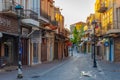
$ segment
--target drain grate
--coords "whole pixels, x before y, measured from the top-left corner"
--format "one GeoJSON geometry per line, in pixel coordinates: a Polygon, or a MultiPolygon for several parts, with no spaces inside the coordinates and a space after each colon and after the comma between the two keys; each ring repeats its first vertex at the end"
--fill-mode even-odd
{"type": "Polygon", "coordinates": [[[36,76],[32,76],[32,78],[39,78],[41,76],[38,75],[34,75],[36,76]]]}

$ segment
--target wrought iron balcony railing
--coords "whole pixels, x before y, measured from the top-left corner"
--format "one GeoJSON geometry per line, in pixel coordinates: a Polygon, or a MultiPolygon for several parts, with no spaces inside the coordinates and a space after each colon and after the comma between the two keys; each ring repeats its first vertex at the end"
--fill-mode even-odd
{"type": "Polygon", "coordinates": [[[33,10],[27,9],[25,11],[24,9],[25,18],[32,18],[33,19],[38,20],[38,13],[34,12],[33,10]]]}
{"type": "MultiPolygon", "coordinates": [[[[13,3],[8,1],[9,2],[0,2],[0,13],[4,13],[12,16],[15,15],[16,16],[15,6],[19,5],[17,3],[13,3]],[[11,15],[12,14],[14,15],[11,15]]],[[[24,16],[24,12],[23,13],[22,11],[21,16],[24,16]]]]}
{"type": "Polygon", "coordinates": [[[45,18],[48,19],[49,19],[49,18],[48,14],[43,11],[42,10],[40,15],[45,18]]]}
{"type": "Polygon", "coordinates": [[[104,3],[100,4],[100,5],[98,9],[98,12],[102,13],[106,12],[108,8],[105,3],[104,3]]]}

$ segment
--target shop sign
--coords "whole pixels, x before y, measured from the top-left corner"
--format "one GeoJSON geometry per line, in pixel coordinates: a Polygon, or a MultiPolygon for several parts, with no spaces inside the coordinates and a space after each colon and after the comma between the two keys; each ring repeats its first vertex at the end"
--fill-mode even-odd
{"type": "Polygon", "coordinates": [[[11,21],[9,19],[3,18],[0,17],[0,26],[12,27],[11,26],[11,21]]]}

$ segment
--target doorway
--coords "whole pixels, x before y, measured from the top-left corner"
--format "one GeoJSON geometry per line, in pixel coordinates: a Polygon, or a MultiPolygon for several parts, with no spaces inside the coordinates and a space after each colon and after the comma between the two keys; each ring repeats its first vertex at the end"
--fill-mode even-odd
{"type": "Polygon", "coordinates": [[[7,41],[4,41],[3,45],[4,43],[3,47],[4,45],[4,55],[6,62],[7,65],[13,65],[15,63],[13,62],[17,60],[13,60],[16,58],[14,58],[15,56],[14,52],[15,48],[14,43],[14,39],[12,38],[8,38],[8,39],[5,40],[7,41]]]}

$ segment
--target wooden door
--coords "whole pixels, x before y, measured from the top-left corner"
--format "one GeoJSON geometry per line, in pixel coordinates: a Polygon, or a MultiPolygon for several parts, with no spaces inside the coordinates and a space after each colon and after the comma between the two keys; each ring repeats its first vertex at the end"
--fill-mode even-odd
{"type": "Polygon", "coordinates": [[[58,42],[55,42],[54,45],[54,60],[57,59],[58,59],[58,42]]]}
{"type": "Polygon", "coordinates": [[[23,49],[22,54],[22,63],[23,65],[27,65],[28,63],[28,40],[27,39],[23,39],[21,40],[22,44],[22,51],[23,49]]]}
{"type": "Polygon", "coordinates": [[[42,40],[41,49],[41,60],[42,62],[47,61],[47,41],[44,37],[42,40]]]}

